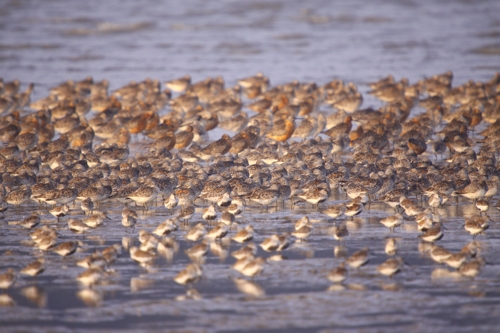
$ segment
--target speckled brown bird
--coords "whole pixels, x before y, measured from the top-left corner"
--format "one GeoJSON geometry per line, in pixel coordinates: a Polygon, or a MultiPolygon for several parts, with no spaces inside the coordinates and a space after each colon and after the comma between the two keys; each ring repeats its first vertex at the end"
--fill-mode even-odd
{"type": "Polygon", "coordinates": [[[213,142],[203,149],[203,153],[211,155],[214,156],[225,155],[230,150],[231,146],[231,140],[228,134],[223,134],[223,136],[218,140],[214,142],[213,142]]]}
{"type": "Polygon", "coordinates": [[[343,122],[329,129],[324,132],[323,133],[333,138],[335,138],[340,135],[345,134],[349,134],[352,128],[352,117],[349,115],[345,117],[343,122]]]}
{"type": "Polygon", "coordinates": [[[154,141],[153,146],[157,148],[164,148],[169,151],[173,149],[176,143],[176,138],[173,132],[167,132],[163,137],[159,138],[154,141]]]}
{"type": "Polygon", "coordinates": [[[20,132],[20,126],[15,122],[13,122],[1,128],[0,129],[0,141],[4,143],[6,143],[10,142],[15,139],[20,132]]]}
{"type": "Polygon", "coordinates": [[[272,104],[272,101],[268,99],[260,99],[256,101],[247,105],[247,109],[248,108],[258,113],[264,112],[270,108],[272,104]]]}
{"type": "Polygon", "coordinates": [[[188,89],[191,84],[191,76],[189,75],[185,75],[185,76],[171,80],[164,82],[165,86],[171,90],[175,92],[182,92],[188,89]]]}
{"type": "Polygon", "coordinates": [[[408,141],[408,148],[409,148],[414,151],[417,155],[420,155],[424,153],[427,149],[427,145],[425,141],[421,139],[415,138],[410,138],[408,141]]]}
{"type": "Polygon", "coordinates": [[[250,146],[248,140],[249,136],[247,132],[240,132],[239,134],[232,139],[231,147],[232,148],[228,151],[233,154],[237,154],[243,151],[250,146]]]}

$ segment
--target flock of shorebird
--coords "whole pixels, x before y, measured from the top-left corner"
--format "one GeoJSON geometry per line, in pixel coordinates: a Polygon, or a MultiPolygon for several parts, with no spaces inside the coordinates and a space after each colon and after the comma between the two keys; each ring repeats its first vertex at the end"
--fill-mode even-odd
{"type": "MultiPolygon", "coordinates": [[[[215,253],[224,251],[232,240],[243,245],[231,254],[236,260],[232,267],[244,276],[253,278],[262,272],[268,261],[285,259],[281,254],[296,240],[304,241],[316,231],[308,217],[303,215],[287,233],[276,233],[260,242],[260,248],[273,255],[263,255],[253,242],[255,223],[244,226],[245,207],[252,205],[285,210],[305,203],[314,205],[322,216],[321,223],[334,223],[328,232],[341,243],[350,235],[346,220],[363,212],[373,202],[383,202],[394,208],[395,214],[379,220],[391,232],[404,223],[415,223],[421,232],[420,237],[430,258],[456,269],[455,274],[470,278],[479,274],[485,263],[479,242],[473,241],[456,253],[434,244],[444,236],[444,224],[439,207],[457,203],[460,197],[473,201],[478,213],[464,220],[464,229],[474,237],[485,232],[491,221],[487,214],[491,199],[498,193],[499,175],[497,155],[500,139],[500,77],[498,73],[488,82],[470,82],[452,87],[453,72],[447,72],[410,84],[406,78],[396,82],[392,75],[369,84],[369,93],[384,102],[379,109],[361,108],[363,97],[356,85],[336,79],[323,85],[295,81],[273,87],[262,73],[239,80],[236,86],[227,88],[222,76],[192,83],[190,75],[166,82],[163,91],[159,79],[133,82],[110,93],[108,80],[96,82],[90,77],[78,82],[68,81],[50,89],[50,96],[31,102],[32,85],[20,93],[20,81],[0,82],[0,168],[2,175],[0,189],[0,213],[9,220],[1,229],[28,228],[35,261],[23,268],[19,266],[19,273],[30,276],[41,275],[52,252],[67,258],[85,245],[77,236],[105,227],[105,220],[119,223],[99,209],[123,204],[122,221],[124,235],[138,237],[95,251],[73,263],[86,269],[76,279],[90,288],[112,273],[111,265],[126,246],[131,259],[145,266],[151,266],[159,254],[172,261],[179,248],[176,236],[197,244],[185,251],[192,261],[173,280],[179,284],[192,285],[203,276],[204,259],[210,249],[215,253]],[[152,230],[135,230],[138,214],[129,204],[133,202],[145,212],[159,201],[163,204],[151,213],[163,211],[171,217],[152,230]],[[130,140],[140,135],[147,148],[131,156],[129,148],[130,140]],[[12,220],[22,214],[18,207],[38,204],[38,208],[21,222],[12,220]],[[234,133],[208,143],[208,132],[216,128],[234,133]],[[61,240],[58,231],[64,226],[75,233],[74,239],[61,240]],[[330,202],[333,195],[343,191],[351,201],[330,202]],[[40,220],[46,211],[55,217],[40,220]],[[190,220],[203,221],[190,227],[190,220]],[[483,129],[479,134],[474,131],[480,124],[483,129]],[[65,224],[60,220],[71,214],[65,224]]],[[[358,268],[369,262],[371,251],[366,247],[354,253],[325,277],[338,285],[348,277],[347,267],[358,268]]],[[[386,238],[385,251],[390,258],[376,268],[380,274],[391,277],[403,268],[404,260],[397,256],[398,242],[393,238],[386,238]]],[[[0,276],[0,288],[7,289],[14,284],[18,273],[11,268],[0,276]]],[[[245,279],[235,279],[235,284],[245,290],[245,279]]]]}

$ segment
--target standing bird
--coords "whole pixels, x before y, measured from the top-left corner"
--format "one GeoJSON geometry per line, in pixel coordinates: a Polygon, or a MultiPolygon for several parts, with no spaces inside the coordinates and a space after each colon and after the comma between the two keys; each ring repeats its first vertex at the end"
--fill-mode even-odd
{"type": "Polygon", "coordinates": [[[216,219],[217,215],[217,213],[214,206],[212,205],[211,205],[205,209],[204,210],[202,216],[203,219],[209,223],[216,219]]]}
{"type": "Polygon", "coordinates": [[[215,240],[220,239],[226,236],[228,232],[228,226],[225,224],[221,222],[219,222],[217,226],[209,231],[205,236],[205,238],[215,241],[215,240]]]}
{"type": "Polygon", "coordinates": [[[399,257],[395,258],[391,258],[377,267],[378,272],[383,275],[387,276],[391,278],[400,271],[404,263],[403,259],[399,257]]]}
{"type": "Polygon", "coordinates": [[[363,97],[361,93],[357,91],[355,93],[349,94],[332,104],[332,106],[339,110],[344,111],[348,113],[353,113],[357,110],[358,110],[361,105],[363,102],[363,97]]]}
{"type": "Polygon", "coordinates": [[[352,128],[352,118],[349,114],[348,116],[346,116],[343,122],[336,125],[329,129],[324,132],[323,133],[329,136],[334,139],[345,134],[349,134],[352,128]]]}
{"type": "Polygon", "coordinates": [[[444,235],[442,228],[442,222],[437,222],[439,223],[436,223],[430,228],[420,235],[419,236],[423,241],[432,243],[441,239],[444,235]]]}
{"type": "Polygon", "coordinates": [[[132,210],[128,208],[124,208],[122,212],[122,221],[121,221],[123,226],[128,229],[129,228],[135,229],[136,220],[138,217],[138,216],[135,211],[132,210]]]}
{"type": "Polygon", "coordinates": [[[173,219],[168,219],[167,220],[159,224],[155,230],[154,229],[153,233],[160,237],[166,235],[167,235],[174,231],[178,229],[178,226],[173,219]]]}
{"type": "Polygon", "coordinates": [[[358,268],[368,263],[369,259],[369,248],[364,248],[361,250],[357,251],[354,253],[348,258],[347,258],[346,262],[349,266],[357,269],[358,268]]]}
{"type": "Polygon", "coordinates": [[[198,224],[191,228],[188,232],[185,237],[186,239],[194,242],[199,240],[203,238],[206,234],[206,230],[205,226],[201,223],[198,223],[198,224]]]}
{"type": "Polygon", "coordinates": [[[81,203],[81,208],[84,212],[85,215],[92,215],[93,210],[94,208],[94,204],[91,199],[87,197],[81,203]]]}
{"type": "Polygon", "coordinates": [[[390,228],[390,233],[393,233],[395,228],[401,225],[402,221],[403,221],[403,217],[400,213],[393,215],[380,220],[380,223],[389,228],[390,228]]]}
{"type": "Polygon", "coordinates": [[[150,253],[151,252],[144,251],[134,246],[129,250],[131,259],[137,262],[142,265],[146,265],[146,266],[150,264],[154,261],[155,257],[155,255],[150,253]]]}
{"type": "Polygon", "coordinates": [[[203,272],[201,266],[197,263],[191,263],[186,266],[186,268],[176,275],[173,280],[177,283],[180,284],[185,285],[194,283],[201,279],[203,272]]]}
{"type": "Polygon", "coordinates": [[[44,272],[45,270],[45,259],[41,258],[29,264],[22,269],[21,269],[20,273],[26,275],[32,276],[33,277],[38,275],[44,272]]]}
{"type": "Polygon", "coordinates": [[[137,203],[135,204],[142,204],[147,211],[148,209],[148,203],[153,202],[157,197],[158,193],[158,189],[152,181],[148,180],[145,184],[141,186],[135,191],[127,196],[127,198],[131,199],[137,203]]]}
{"type": "Polygon", "coordinates": [[[398,246],[396,240],[393,238],[388,238],[386,241],[385,248],[386,249],[384,249],[387,255],[392,256],[396,255],[398,251],[398,246]]]}
{"type": "Polygon", "coordinates": [[[334,225],[332,229],[333,235],[333,237],[337,240],[341,242],[349,235],[349,232],[346,225],[344,224],[343,224],[339,226],[334,225]]]}
{"type": "Polygon", "coordinates": [[[189,75],[185,75],[185,76],[175,79],[164,82],[165,86],[169,89],[175,92],[182,92],[186,90],[190,87],[191,83],[191,76],[189,75]]]}
{"type": "Polygon", "coordinates": [[[177,217],[178,220],[182,220],[183,221],[187,224],[190,218],[194,215],[195,211],[195,207],[193,205],[189,205],[181,209],[179,214],[177,217]]]}
{"type": "Polygon", "coordinates": [[[20,223],[21,226],[27,229],[31,229],[39,225],[40,221],[40,214],[36,211],[29,216],[20,223]]]}
{"type": "Polygon", "coordinates": [[[67,241],[69,242],[64,242],[53,248],[52,250],[58,254],[64,257],[65,257],[72,254],[77,250],[78,244],[77,242],[73,241],[67,241]]]}
{"type": "Polygon", "coordinates": [[[438,153],[441,157],[445,152],[447,147],[443,140],[439,139],[432,141],[432,149],[437,160],[437,158],[438,153]]]}
{"type": "Polygon", "coordinates": [[[239,270],[241,274],[250,277],[254,278],[253,277],[259,274],[263,271],[265,262],[266,262],[265,258],[260,257],[249,261],[241,270],[239,270]]]}
{"type": "Polygon", "coordinates": [[[467,231],[475,238],[476,236],[489,228],[488,217],[478,216],[476,215],[466,220],[465,223],[464,227],[466,231],[467,231]]]}
{"type": "Polygon", "coordinates": [[[222,197],[217,201],[217,205],[220,207],[226,207],[230,206],[232,200],[229,195],[228,193],[224,193],[222,197]]]}
{"type": "Polygon", "coordinates": [[[27,185],[23,185],[18,189],[13,191],[6,195],[4,201],[8,203],[17,207],[22,204],[26,202],[30,199],[31,195],[31,190],[27,185]]]}
{"type": "Polygon", "coordinates": [[[211,143],[206,147],[202,149],[201,154],[201,158],[205,160],[209,160],[216,156],[225,155],[230,150],[231,146],[231,141],[230,137],[226,134],[223,134],[221,138],[221,139],[218,140],[211,143]]]}
{"type": "Polygon", "coordinates": [[[485,264],[484,259],[480,258],[476,259],[474,259],[468,262],[464,263],[458,268],[458,272],[463,276],[473,279],[479,274],[484,264],[485,264]]]}
{"type": "Polygon", "coordinates": [[[185,129],[179,132],[175,135],[175,144],[174,148],[179,149],[179,150],[188,147],[191,143],[194,137],[194,130],[192,126],[188,125],[185,129]]]}
{"type": "Polygon", "coordinates": [[[233,240],[239,243],[244,243],[249,241],[253,239],[254,235],[254,230],[253,226],[249,225],[244,229],[240,230],[236,235],[232,237],[232,241],[233,240]]]}
{"type": "Polygon", "coordinates": [[[338,204],[329,207],[323,210],[321,213],[326,215],[330,217],[331,218],[335,219],[340,217],[345,213],[346,207],[344,204],[338,204]]]}
{"type": "Polygon", "coordinates": [[[16,275],[13,269],[11,268],[9,268],[6,273],[1,274],[0,277],[0,289],[3,289],[4,291],[9,288],[15,283],[16,279],[16,275]]]}
{"type": "Polygon", "coordinates": [[[50,213],[57,218],[57,221],[59,221],[60,217],[64,217],[65,216],[69,213],[69,209],[68,205],[65,204],[65,205],[54,207],[53,209],[49,210],[50,213]]]}
{"type": "Polygon", "coordinates": [[[480,211],[480,215],[481,214],[488,211],[490,206],[489,202],[487,199],[481,198],[483,199],[478,199],[476,202],[476,208],[480,211]]]}
{"type": "Polygon", "coordinates": [[[425,141],[420,139],[414,138],[410,138],[408,141],[408,148],[412,150],[418,155],[420,155],[424,153],[427,149],[427,145],[425,141]]]}
{"type": "Polygon", "coordinates": [[[442,196],[438,193],[434,193],[429,197],[429,201],[428,202],[429,206],[433,208],[434,210],[438,208],[443,204],[443,200],[442,196]]]}
{"type": "Polygon", "coordinates": [[[286,118],[275,120],[272,127],[270,132],[265,135],[271,139],[276,141],[283,142],[287,141],[292,135],[295,130],[295,116],[289,114],[286,118]]]}
{"type": "Polygon", "coordinates": [[[165,200],[164,205],[164,207],[170,210],[174,209],[177,205],[178,204],[178,200],[176,196],[173,194],[172,194],[165,200]]]}
{"type": "Polygon", "coordinates": [[[328,277],[328,278],[331,282],[340,284],[341,283],[347,278],[348,272],[346,268],[345,267],[345,263],[344,261],[341,265],[336,268],[335,268],[329,272],[328,277]]]}

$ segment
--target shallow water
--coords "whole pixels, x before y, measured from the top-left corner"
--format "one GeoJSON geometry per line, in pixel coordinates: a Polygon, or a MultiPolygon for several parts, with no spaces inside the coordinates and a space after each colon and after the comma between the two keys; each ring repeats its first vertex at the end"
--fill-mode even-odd
{"type": "MultiPolygon", "coordinates": [[[[203,299],[179,301],[187,290],[171,280],[190,261],[183,251],[193,245],[183,240],[183,230],[174,233],[180,247],[172,263],[160,257],[151,268],[140,267],[125,254],[112,267],[116,272],[92,289],[81,288],[74,278],[83,270],[74,265],[75,261],[99,249],[122,241],[122,237],[136,237],[136,233],[126,233],[120,223],[120,208],[106,205],[102,208],[112,218],[106,225],[77,237],[84,243],[77,253],[65,259],[49,252],[45,254],[48,263],[46,271],[36,278],[19,278],[16,286],[6,293],[17,306],[0,308],[2,326],[20,331],[35,326],[56,331],[71,328],[85,330],[94,328],[147,330],[161,328],[219,331],[249,330],[257,328],[272,331],[285,331],[292,326],[296,331],[327,328],[346,330],[381,329],[385,331],[425,331],[432,327],[432,331],[477,331],[478,327],[491,328],[499,324],[497,318],[500,285],[498,259],[494,251],[499,246],[500,232],[495,223],[479,240],[482,248],[481,253],[488,262],[481,275],[473,281],[465,279],[431,279],[431,273],[441,267],[417,251],[421,246],[413,222],[407,222],[392,235],[399,241],[400,253],[408,264],[394,279],[381,277],[374,268],[387,259],[383,247],[388,231],[379,225],[378,220],[393,213],[383,204],[373,204],[371,208],[347,223],[351,235],[341,244],[324,232],[333,224],[307,205],[272,213],[265,213],[259,208],[249,208],[238,221],[250,220],[258,232],[254,240],[257,244],[274,232],[292,231],[292,222],[306,213],[315,224],[314,232],[307,241],[293,244],[284,254],[288,260],[268,263],[260,276],[247,282],[250,295],[240,292],[232,280],[241,276],[229,267],[236,261],[229,256],[225,260],[210,251],[204,264],[204,279],[194,286],[203,299]],[[326,278],[329,270],[340,264],[344,257],[365,246],[371,247],[371,261],[358,271],[352,270],[344,287],[332,286],[326,278]],[[32,289],[32,298],[25,296],[28,288],[32,289]],[[334,248],[345,253],[335,257],[334,248]]],[[[9,222],[27,214],[23,212],[17,216],[7,215],[2,230],[2,267],[21,267],[41,252],[25,244],[27,233],[9,222]]],[[[469,202],[462,202],[457,206],[444,207],[442,212],[447,230],[439,245],[456,252],[472,239],[461,227],[464,218],[474,213],[469,202]]],[[[162,207],[153,207],[146,213],[141,213],[137,228],[151,231],[170,214],[162,207]]],[[[66,227],[67,216],[58,223],[61,241],[76,238],[66,227]]],[[[240,247],[234,243],[226,244],[226,250],[230,252],[240,247]]],[[[54,223],[54,219],[44,214],[42,223],[54,223]]],[[[198,211],[190,225],[202,220],[198,211]]],[[[500,214],[492,211],[490,217],[497,222],[500,214]]],[[[267,257],[271,255],[259,249],[258,255],[267,257]]],[[[71,218],[80,213],[74,210],[71,218]]]]}
{"type": "MultiPolygon", "coordinates": [[[[96,80],[109,79],[112,90],[133,80],[149,77],[167,80],[190,73],[195,81],[210,76],[222,75],[229,86],[238,79],[261,71],[270,77],[273,85],[296,79],[322,84],[336,77],[359,84],[362,93],[367,91],[366,83],[389,74],[399,78],[406,76],[412,81],[451,69],[455,73],[454,85],[473,79],[488,80],[500,67],[500,4],[496,1],[357,1],[212,1],[188,1],[168,3],[157,1],[112,1],[72,3],[65,1],[9,1],[0,8],[0,72],[4,80],[20,79],[24,86],[31,82],[36,84],[35,99],[46,96],[49,87],[71,78],[77,80],[91,74],[96,80]]],[[[284,253],[288,260],[268,263],[263,273],[247,286],[263,296],[248,296],[239,291],[231,279],[240,277],[230,266],[235,260],[229,256],[223,260],[211,252],[204,267],[204,279],[194,286],[203,299],[177,301],[187,290],[171,280],[190,261],[183,251],[192,245],[182,239],[185,231],[175,232],[180,247],[172,263],[161,257],[150,270],[139,267],[125,254],[112,266],[117,273],[92,290],[81,289],[74,278],[83,270],[74,266],[76,260],[137,233],[126,233],[120,222],[121,206],[102,206],[112,219],[106,225],[78,238],[84,243],[78,253],[65,259],[49,252],[46,272],[36,278],[18,278],[16,285],[0,297],[1,303],[16,306],[0,308],[1,331],[27,330],[36,327],[46,331],[89,330],[94,329],[148,331],[167,329],[174,331],[261,331],[283,332],[306,331],[446,331],[463,332],[492,331],[499,325],[500,271],[496,251],[500,246],[500,230],[494,222],[484,236],[477,236],[488,264],[476,280],[431,279],[431,272],[440,267],[419,253],[418,233],[409,221],[396,231],[401,254],[410,265],[392,280],[378,275],[375,268],[387,258],[383,250],[387,229],[380,227],[378,220],[393,213],[390,208],[376,203],[347,224],[351,234],[343,244],[323,234],[332,224],[310,206],[301,204],[294,209],[268,213],[256,207],[245,210],[241,223],[252,222],[257,231],[256,244],[273,233],[292,231],[292,222],[305,214],[317,221],[314,232],[306,242],[296,243],[284,253]],[[333,253],[336,245],[349,255],[366,245],[374,252],[369,264],[349,276],[344,290],[331,290],[326,274],[343,260],[333,253]]],[[[21,212],[8,211],[0,229],[0,272],[9,266],[19,269],[30,262],[40,252],[24,243],[28,233],[9,223],[28,216],[35,206],[28,206],[21,212]]],[[[447,206],[442,213],[447,230],[440,245],[456,252],[472,238],[461,228],[464,218],[474,213],[470,202],[461,201],[458,206],[447,206]]],[[[162,207],[152,207],[147,214],[142,213],[139,228],[152,229],[171,214],[162,207]]],[[[67,228],[65,216],[58,225],[61,241],[75,238],[67,228]]],[[[378,102],[365,94],[364,106],[379,106],[378,102]]],[[[47,211],[42,218],[45,223],[55,223],[47,211]]],[[[500,214],[492,209],[490,215],[495,222],[500,220],[500,214]]],[[[202,219],[198,210],[190,225],[202,219]]],[[[332,198],[331,203],[346,199],[342,196],[332,198]]],[[[228,252],[239,248],[231,242],[228,252]]],[[[210,138],[218,138],[220,133],[214,132],[210,138]]],[[[258,255],[270,257],[260,249],[258,255]]]]}

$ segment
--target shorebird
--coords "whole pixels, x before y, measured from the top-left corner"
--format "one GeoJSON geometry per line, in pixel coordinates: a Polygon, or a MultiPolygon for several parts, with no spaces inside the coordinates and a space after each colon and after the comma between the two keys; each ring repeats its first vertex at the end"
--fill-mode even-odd
{"type": "Polygon", "coordinates": [[[76,233],[82,233],[88,230],[90,227],[86,225],[86,224],[79,220],[73,219],[69,219],[68,222],[68,226],[70,230],[76,233]]]}
{"type": "Polygon", "coordinates": [[[201,279],[203,274],[202,268],[199,264],[195,263],[191,263],[187,265],[185,269],[184,269],[175,276],[173,280],[177,283],[179,284],[186,285],[194,283],[201,279]]]}
{"type": "Polygon", "coordinates": [[[8,289],[15,283],[16,279],[16,275],[13,269],[11,268],[9,268],[6,273],[0,274],[0,289],[3,289],[4,291],[8,289]]]}
{"type": "Polygon", "coordinates": [[[403,259],[399,257],[395,257],[397,258],[391,258],[386,261],[377,267],[377,271],[381,274],[387,276],[391,278],[400,271],[404,263],[403,259]]]}
{"type": "Polygon", "coordinates": [[[127,198],[131,199],[137,203],[135,204],[142,204],[147,211],[148,209],[147,204],[156,200],[158,194],[158,190],[155,184],[151,181],[147,181],[144,185],[140,186],[137,190],[127,196],[127,198]]]}
{"type": "Polygon", "coordinates": [[[163,236],[168,235],[172,232],[177,230],[178,226],[175,222],[175,221],[171,219],[168,219],[163,222],[159,224],[155,230],[154,229],[153,233],[160,237],[163,236]]]}
{"type": "Polygon", "coordinates": [[[401,225],[403,221],[403,216],[400,214],[395,214],[397,215],[393,215],[380,220],[380,223],[389,228],[390,228],[390,233],[393,233],[395,228],[401,225]]]}
{"type": "Polygon", "coordinates": [[[250,256],[255,256],[257,252],[257,246],[253,243],[251,242],[246,244],[239,249],[231,253],[231,257],[232,256],[238,260],[250,256]]]}
{"type": "Polygon", "coordinates": [[[345,262],[343,262],[336,268],[332,270],[328,273],[328,278],[331,282],[336,283],[341,283],[346,280],[348,273],[347,269],[345,267],[345,262]]]}
{"type": "Polygon", "coordinates": [[[210,240],[217,240],[222,238],[226,236],[228,232],[228,226],[225,224],[221,222],[219,222],[216,227],[210,230],[204,237],[210,240]]]}
{"type": "Polygon", "coordinates": [[[348,258],[347,258],[346,262],[349,266],[357,269],[362,266],[368,263],[369,259],[369,252],[370,254],[369,248],[364,248],[360,250],[359,250],[354,253],[348,258]]]}
{"type": "Polygon", "coordinates": [[[195,207],[192,205],[188,205],[180,210],[179,214],[177,217],[178,221],[179,220],[185,221],[186,225],[189,220],[195,213],[195,207]]]}
{"type": "Polygon", "coordinates": [[[104,220],[111,220],[111,218],[107,216],[107,214],[103,212],[99,211],[95,211],[94,214],[83,219],[82,222],[91,228],[96,228],[104,223],[104,220]]]}
{"type": "Polygon", "coordinates": [[[150,253],[151,252],[144,251],[136,247],[131,247],[129,251],[131,259],[143,265],[151,265],[154,260],[156,256],[155,255],[150,253]]]}
{"type": "Polygon", "coordinates": [[[77,276],[77,280],[82,284],[88,287],[91,287],[100,281],[103,275],[103,271],[101,268],[95,267],[94,268],[90,268],[83,272],[77,276]]]}
{"type": "Polygon", "coordinates": [[[185,76],[175,79],[167,81],[164,83],[167,88],[175,92],[182,92],[188,89],[191,84],[191,76],[189,75],[185,75],[185,76]]]}
{"type": "Polygon", "coordinates": [[[84,214],[89,215],[91,215],[93,211],[94,207],[94,204],[91,199],[87,197],[81,203],[81,208],[84,212],[84,214]]]}
{"type": "Polygon", "coordinates": [[[31,229],[39,225],[40,223],[40,216],[39,212],[33,212],[30,216],[23,220],[20,224],[23,228],[30,229],[31,229]]]}
{"type": "Polygon", "coordinates": [[[431,259],[438,263],[444,263],[453,253],[446,249],[436,245],[433,245],[431,250],[430,252],[431,259]]]}
{"type": "Polygon", "coordinates": [[[259,274],[263,271],[264,267],[264,265],[266,262],[265,258],[260,257],[255,259],[251,260],[239,270],[240,273],[244,275],[252,278],[259,274]]]}
{"type": "Polygon", "coordinates": [[[486,199],[478,199],[475,204],[477,209],[480,211],[480,215],[481,214],[488,211],[490,206],[489,201],[486,199]]]}
{"type": "Polygon", "coordinates": [[[489,218],[485,216],[477,216],[477,215],[470,218],[466,219],[464,226],[465,230],[467,231],[475,238],[477,235],[482,233],[489,228],[489,224],[488,222],[489,218]]]}
{"type": "Polygon", "coordinates": [[[474,259],[468,262],[464,263],[458,268],[458,272],[463,276],[473,279],[479,274],[481,270],[485,263],[484,259],[480,258],[476,259],[474,259]]]}
{"type": "Polygon", "coordinates": [[[191,228],[185,236],[186,239],[195,242],[193,241],[197,241],[201,239],[205,236],[206,232],[206,228],[205,227],[202,223],[198,223],[198,224],[191,228]]]}
{"type": "Polygon", "coordinates": [[[482,198],[486,194],[487,188],[486,181],[482,180],[478,182],[472,182],[464,188],[460,190],[453,192],[453,194],[458,195],[460,195],[473,200],[474,200],[475,203],[477,199],[482,198]]]}
{"type": "Polygon", "coordinates": [[[72,254],[77,250],[78,244],[77,242],[73,241],[68,241],[60,244],[56,246],[52,249],[52,251],[64,257],[65,257],[72,254]]]}
{"type": "Polygon", "coordinates": [[[57,221],[59,221],[60,217],[62,217],[66,216],[69,212],[69,207],[65,204],[66,205],[58,206],[54,207],[53,209],[49,210],[50,214],[51,214],[57,218],[57,221]]]}
{"type": "Polygon", "coordinates": [[[420,235],[419,236],[423,241],[432,243],[437,241],[441,239],[444,235],[442,228],[442,224],[443,223],[439,222],[438,223],[434,223],[434,225],[426,231],[420,235]]]}
{"type": "Polygon", "coordinates": [[[280,244],[280,240],[278,235],[274,234],[273,235],[267,238],[261,243],[259,245],[262,249],[268,252],[272,252],[277,250],[279,248],[280,244]]]}
{"type": "Polygon", "coordinates": [[[320,212],[330,217],[331,218],[336,219],[340,217],[344,214],[346,210],[346,206],[343,204],[339,204],[331,206],[330,206],[325,209],[322,211],[320,212]]]}
{"type": "Polygon", "coordinates": [[[212,221],[216,219],[217,215],[214,205],[211,205],[205,209],[204,210],[202,216],[202,218],[206,221],[210,223],[212,221]]]}
{"type": "Polygon", "coordinates": [[[354,216],[359,215],[363,210],[365,202],[364,201],[361,197],[357,197],[360,198],[353,201],[354,202],[349,203],[346,205],[346,209],[344,213],[345,215],[350,217],[352,221],[354,216]]]}
{"type": "Polygon", "coordinates": [[[433,193],[429,198],[428,205],[434,209],[434,210],[440,207],[443,203],[443,197],[438,193],[433,193]]]}
{"type": "Polygon", "coordinates": [[[231,239],[239,243],[245,243],[253,239],[254,235],[254,227],[250,225],[241,230],[234,236],[231,239]]]}
{"type": "Polygon", "coordinates": [[[129,211],[125,211],[123,212],[122,213],[122,218],[121,222],[124,227],[128,230],[128,228],[132,228],[133,231],[135,228],[137,218],[137,214],[131,214],[127,212],[129,211]]]}
{"type": "Polygon", "coordinates": [[[165,200],[164,205],[164,207],[170,210],[174,209],[177,205],[178,204],[178,200],[176,196],[173,194],[172,194],[165,200]]]}
{"type": "Polygon", "coordinates": [[[292,135],[295,130],[295,116],[290,115],[283,119],[275,120],[271,129],[269,133],[266,134],[267,137],[279,142],[283,142],[288,140],[292,135]]]}
{"type": "Polygon", "coordinates": [[[41,258],[29,264],[22,269],[20,271],[21,274],[28,275],[33,277],[38,275],[44,272],[45,270],[45,258],[41,258]]]}
{"type": "Polygon", "coordinates": [[[398,251],[398,246],[396,240],[393,238],[388,238],[386,241],[384,249],[387,255],[392,256],[396,255],[398,251]]]}

